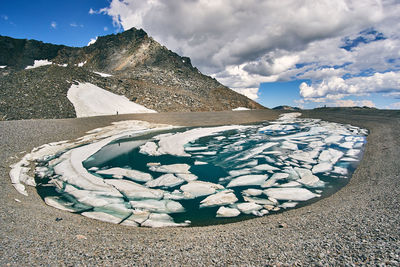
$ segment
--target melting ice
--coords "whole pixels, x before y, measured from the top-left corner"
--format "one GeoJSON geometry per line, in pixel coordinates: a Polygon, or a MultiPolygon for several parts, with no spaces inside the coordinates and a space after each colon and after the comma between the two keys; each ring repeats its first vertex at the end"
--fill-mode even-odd
{"type": "Polygon", "coordinates": [[[297,113],[284,114],[279,120],[253,125],[192,128],[173,130],[166,133],[154,133],[132,137],[121,134],[98,141],[88,145],[66,150],[55,158],[50,156],[51,161],[42,161],[38,173],[43,184],[53,185],[55,190],[51,191],[48,187],[38,187],[38,191],[44,198],[48,205],[100,220],[132,226],[160,227],[214,224],[222,222],[229,222],[233,217],[242,218],[260,216],[305,204],[330,194],[345,184],[360,160],[365,143],[367,131],[350,125],[345,125],[312,119],[299,119],[297,113]]]}

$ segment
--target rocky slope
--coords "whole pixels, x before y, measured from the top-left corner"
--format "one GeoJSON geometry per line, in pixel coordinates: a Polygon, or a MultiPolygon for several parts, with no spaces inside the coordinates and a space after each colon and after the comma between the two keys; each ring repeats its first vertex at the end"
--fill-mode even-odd
{"type": "Polygon", "coordinates": [[[214,79],[200,73],[191,63],[189,58],[180,56],[155,41],[143,31],[133,28],[120,34],[99,37],[95,43],[89,46],[78,48],[48,44],[33,40],[22,40],[0,36],[0,66],[7,66],[0,69],[0,120],[26,119],[37,118],[60,118],[75,117],[75,111],[72,105],[66,97],[68,90],[73,83],[82,82],[89,82],[114,93],[124,95],[129,99],[148,108],[161,112],[178,111],[210,111],[229,110],[239,107],[244,107],[252,109],[263,109],[264,107],[242,95],[235,92],[224,86],[214,79]],[[48,60],[54,64],[29,69],[25,68],[34,64],[35,60],[48,60]],[[106,78],[95,72],[112,74],[106,78]]]}

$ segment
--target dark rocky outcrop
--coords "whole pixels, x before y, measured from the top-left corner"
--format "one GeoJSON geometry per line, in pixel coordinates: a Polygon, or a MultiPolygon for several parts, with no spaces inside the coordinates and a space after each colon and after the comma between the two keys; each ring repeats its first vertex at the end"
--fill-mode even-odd
{"type": "Polygon", "coordinates": [[[301,109],[297,107],[295,107],[285,105],[281,105],[281,106],[274,107],[273,110],[282,110],[293,111],[297,111],[301,109]]]}

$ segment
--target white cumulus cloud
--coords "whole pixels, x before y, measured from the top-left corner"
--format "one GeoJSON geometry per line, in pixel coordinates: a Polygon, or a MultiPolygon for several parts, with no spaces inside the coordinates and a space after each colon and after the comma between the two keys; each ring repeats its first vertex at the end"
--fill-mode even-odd
{"type": "MultiPolygon", "coordinates": [[[[279,80],[309,79],[313,84],[302,86],[302,94],[312,97],[324,95],[357,93],[361,91],[372,91],[363,89],[355,82],[366,83],[360,78],[349,81],[342,75],[359,76],[369,70],[368,76],[384,74],[389,70],[398,71],[392,67],[400,65],[400,36],[400,3],[390,0],[349,0],[323,1],[305,0],[262,1],[254,0],[194,0],[172,1],[150,0],[112,0],[108,6],[98,11],[90,9],[89,14],[103,13],[111,16],[115,25],[126,30],[132,27],[142,28],[162,44],[182,55],[191,57],[193,64],[203,72],[211,75],[227,86],[242,92],[254,92],[261,82],[273,82],[279,80]]],[[[370,79],[377,82],[378,76],[370,79]]]]}
{"type": "Polygon", "coordinates": [[[321,83],[309,85],[303,81],[300,86],[300,94],[305,98],[314,98],[327,97],[340,94],[347,95],[351,94],[356,95],[379,92],[383,93],[390,92],[400,92],[400,72],[395,72],[392,71],[384,73],[375,73],[374,75],[365,77],[357,77],[346,79],[334,76],[322,81],[321,83]]]}

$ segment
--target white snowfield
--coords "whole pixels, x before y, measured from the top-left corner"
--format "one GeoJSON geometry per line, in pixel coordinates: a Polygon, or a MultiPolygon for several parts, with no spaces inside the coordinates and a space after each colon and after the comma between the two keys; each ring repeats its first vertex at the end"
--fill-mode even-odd
{"type": "Polygon", "coordinates": [[[79,83],[76,85],[72,85],[68,91],[67,97],[74,107],[77,117],[85,117],[120,114],[143,113],[156,113],[156,111],[147,108],[143,106],[130,101],[124,96],[114,94],[90,83],[79,83]]]}
{"type": "Polygon", "coordinates": [[[34,63],[34,65],[30,66],[28,66],[24,69],[31,69],[43,66],[50,65],[53,63],[47,60],[35,60],[34,63]]]}
{"type": "Polygon", "coordinates": [[[244,107],[238,107],[231,110],[234,111],[242,111],[251,110],[251,109],[244,107]]]}

